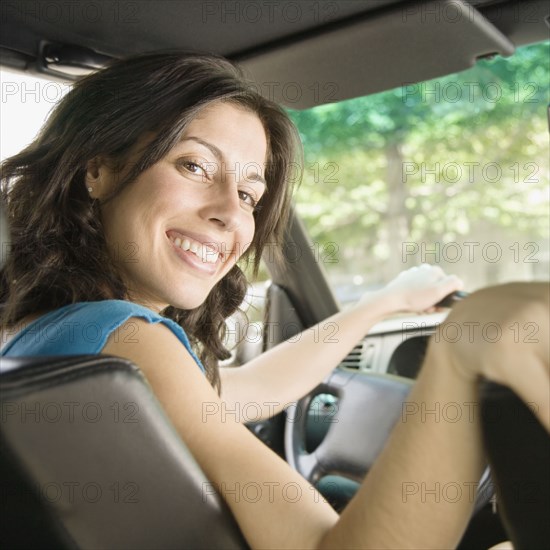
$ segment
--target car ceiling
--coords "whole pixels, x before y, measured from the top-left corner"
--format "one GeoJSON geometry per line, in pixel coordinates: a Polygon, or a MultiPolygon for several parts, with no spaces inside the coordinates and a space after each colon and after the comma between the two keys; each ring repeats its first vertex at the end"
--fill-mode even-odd
{"type": "MultiPolygon", "coordinates": [[[[65,43],[84,44],[99,51],[116,57],[149,50],[177,47],[202,51],[209,51],[231,57],[250,50],[315,29],[322,23],[335,22],[386,6],[399,3],[395,0],[382,0],[329,2],[307,1],[303,2],[243,1],[148,0],[126,1],[80,2],[82,9],[78,9],[77,2],[53,2],[47,1],[41,14],[35,2],[15,2],[16,7],[5,11],[8,19],[19,22],[24,19],[33,38],[43,38],[65,43]]],[[[14,36],[9,39],[28,49],[28,38],[20,35],[19,39],[14,36]]]]}
{"type": "Polygon", "coordinates": [[[420,2],[396,0],[280,0],[230,1],[208,0],[46,0],[4,0],[1,5],[0,64],[21,70],[42,71],[41,51],[44,41],[57,44],[82,46],[109,57],[119,57],[146,51],[172,48],[217,53],[240,62],[262,92],[291,107],[307,108],[329,100],[334,101],[371,93],[465,69],[480,58],[495,54],[510,55],[518,45],[548,38],[549,2],[539,1],[474,0],[468,3],[461,0],[439,0],[420,2]],[[338,83],[337,93],[330,96],[311,92],[297,98],[297,90],[321,90],[332,82],[338,83]]]}

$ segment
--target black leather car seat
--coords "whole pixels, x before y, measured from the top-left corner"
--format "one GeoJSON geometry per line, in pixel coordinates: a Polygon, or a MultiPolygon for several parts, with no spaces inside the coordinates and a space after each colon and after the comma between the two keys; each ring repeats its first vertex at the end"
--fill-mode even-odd
{"type": "Polygon", "coordinates": [[[140,371],[126,360],[105,356],[81,356],[21,359],[1,359],[0,389],[2,413],[1,431],[2,447],[2,535],[0,545],[5,548],[29,547],[28,542],[50,540],[53,547],[160,549],[165,548],[247,548],[246,544],[231,514],[197,464],[165,415],[140,371]],[[45,532],[39,533],[28,531],[32,524],[45,532]],[[33,506],[35,517],[29,518],[29,503],[33,506]]]}

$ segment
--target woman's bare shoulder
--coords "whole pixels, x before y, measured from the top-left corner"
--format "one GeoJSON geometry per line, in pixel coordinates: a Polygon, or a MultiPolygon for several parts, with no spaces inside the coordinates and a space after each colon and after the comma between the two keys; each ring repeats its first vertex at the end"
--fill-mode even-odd
{"type": "Polygon", "coordinates": [[[139,317],[131,317],[120,326],[120,330],[110,335],[101,353],[121,356],[134,361],[146,370],[151,362],[157,364],[164,360],[176,360],[182,364],[190,364],[196,371],[196,364],[191,355],[174,333],[163,323],[152,323],[139,317]],[[127,338],[121,338],[120,334],[132,334],[127,338]]]}

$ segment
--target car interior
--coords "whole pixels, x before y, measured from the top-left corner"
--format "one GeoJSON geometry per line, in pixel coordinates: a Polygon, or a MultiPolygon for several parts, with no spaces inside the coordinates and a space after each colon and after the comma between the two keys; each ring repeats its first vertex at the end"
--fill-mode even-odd
{"type": "MultiPolygon", "coordinates": [[[[6,0],[1,6],[0,59],[3,95],[13,73],[30,75],[65,84],[104,66],[109,60],[148,51],[174,49],[216,53],[240,63],[259,92],[291,109],[298,122],[309,109],[326,109],[335,104],[458,73],[495,58],[512,58],[518,49],[549,41],[550,5],[543,0],[430,0],[415,2],[399,0],[278,1],[112,0],[6,0]]],[[[12,548],[249,548],[234,518],[164,414],[138,367],[118,357],[98,356],[0,359],[2,510],[1,546],[12,548]]],[[[374,326],[319,387],[275,417],[246,424],[252,432],[318,488],[335,509],[342,512],[373,463],[402,412],[402,406],[420,368],[428,341],[448,313],[442,312],[391,318],[374,326]]],[[[550,475],[550,439],[529,408],[509,390],[492,382],[482,384],[482,425],[489,463],[477,488],[473,515],[459,548],[485,548],[510,539],[516,548],[541,548],[550,545],[550,475]]],[[[299,190],[284,244],[285,265],[276,264],[269,254],[262,260],[265,277],[259,323],[259,339],[242,334],[226,367],[233,368],[322,321],[346,306],[339,289],[331,283],[299,204],[308,204],[306,184],[299,190]]],[[[2,256],[9,247],[9,220],[1,218],[2,256]]]]}

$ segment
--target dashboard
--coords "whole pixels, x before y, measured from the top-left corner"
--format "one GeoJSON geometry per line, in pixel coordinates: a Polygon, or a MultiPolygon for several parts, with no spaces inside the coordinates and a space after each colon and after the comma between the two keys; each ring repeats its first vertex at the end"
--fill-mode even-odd
{"type": "MultiPolygon", "coordinates": [[[[362,341],[357,344],[340,364],[339,368],[384,374],[391,374],[415,380],[422,365],[429,339],[446,317],[447,312],[422,315],[409,315],[390,318],[379,323],[372,328],[362,341]]],[[[338,396],[326,393],[318,393],[311,401],[308,411],[306,442],[306,450],[312,453],[322,441],[331,425],[331,420],[338,410],[338,396]]]]}

